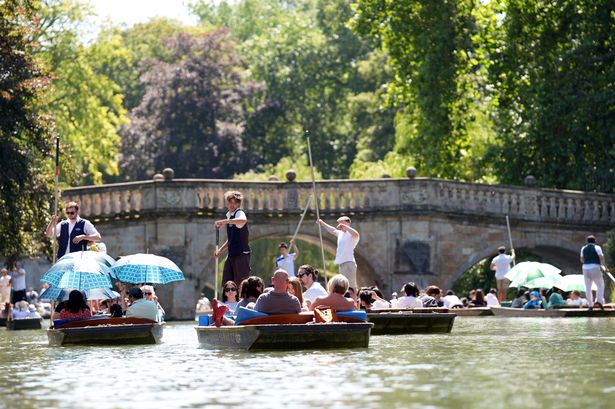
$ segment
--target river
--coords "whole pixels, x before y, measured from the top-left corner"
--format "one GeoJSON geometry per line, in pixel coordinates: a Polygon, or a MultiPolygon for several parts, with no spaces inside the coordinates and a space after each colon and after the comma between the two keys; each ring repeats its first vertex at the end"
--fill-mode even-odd
{"type": "Polygon", "coordinates": [[[45,331],[0,331],[0,406],[10,408],[192,408],[196,407],[307,408],[535,408],[540,407],[615,408],[615,318],[570,318],[566,319],[479,317],[458,317],[451,334],[441,335],[372,336],[369,349],[259,353],[208,350],[199,347],[193,322],[168,323],[161,345],[113,347],[48,347],[45,331]]]}

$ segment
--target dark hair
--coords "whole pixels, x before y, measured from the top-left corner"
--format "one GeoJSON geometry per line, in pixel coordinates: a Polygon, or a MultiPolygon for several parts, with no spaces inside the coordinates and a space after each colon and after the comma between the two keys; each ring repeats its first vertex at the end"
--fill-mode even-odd
{"type": "Polygon", "coordinates": [[[476,292],[475,304],[485,304],[483,290],[481,289],[477,289],[476,292]]]}
{"type": "Polygon", "coordinates": [[[371,288],[370,286],[370,290],[374,291],[378,297],[383,298],[384,298],[383,294],[380,289],[376,286],[372,286],[371,288]]]}
{"type": "Polygon", "coordinates": [[[231,286],[233,287],[237,290],[235,293],[235,300],[230,302],[235,302],[239,301],[239,292],[237,286],[234,281],[230,280],[223,285],[222,291],[223,289],[222,296],[222,301],[224,302],[228,302],[228,298],[225,289],[231,286]]]}
{"type": "Polygon", "coordinates": [[[264,287],[264,282],[260,277],[256,276],[251,276],[246,280],[245,291],[245,295],[243,298],[245,299],[253,297],[254,298],[258,298],[262,292],[258,287],[264,287]]]}
{"type": "Polygon", "coordinates": [[[89,309],[89,308],[81,291],[77,290],[72,290],[69,295],[69,298],[66,307],[71,313],[77,313],[84,309],[89,309]]]}
{"type": "Polygon", "coordinates": [[[317,280],[318,272],[314,267],[308,264],[303,264],[305,265],[300,266],[298,270],[296,271],[300,271],[302,268],[305,272],[305,274],[309,275],[313,275],[312,276],[315,282],[317,280]]]}
{"type": "Polygon", "coordinates": [[[441,294],[441,289],[438,287],[434,285],[430,286],[429,286],[426,291],[426,294],[433,297],[436,295],[441,294]]]}
{"type": "Polygon", "coordinates": [[[119,304],[112,304],[109,309],[109,311],[111,315],[112,318],[119,318],[123,317],[123,313],[122,308],[119,304]]]}
{"type": "Polygon", "coordinates": [[[372,290],[369,289],[364,287],[360,290],[359,295],[359,300],[364,303],[367,304],[367,308],[371,307],[371,304],[375,301],[371,293],[372,290]]]}
{"type": "Polygon", "coordinates": [[[456,294],[452,291],[454,290],[448,290],[446,293],[447,296],[451,296],[456,294]]]}
{"type": "Polygon", "coordinates": [[[515,298],[517,298],[522,297],[525,293],[526,291],[522,289],[518,289],[517,294],[516,292],[515,298]]]}
{"type": "Polygon", "coordinates": [[[497,290],[495,288],[491,288],[489,291],[489,293],[493,294],[497,294],[497,290]]]}
{"type": "Polygon", "coordinates": [[[408,282],[408,283],[404,285],[403,290],[405,292],[406,296],[411,296],[418,297],[418,296],[420,292],[418,286],[413,282],[408,282]]]}
{"type": "Polygon", "coordinates": [[[498,253],[501,254],[505,253],[506,248],[504,246],[500,246],[498,249],[498,253]]]}
{"type": "Polygon", "coordinates": [[[596,241],[596,239],[594,235],[588,235],[586,239],[588,243],[595,243],[596,241]]]}

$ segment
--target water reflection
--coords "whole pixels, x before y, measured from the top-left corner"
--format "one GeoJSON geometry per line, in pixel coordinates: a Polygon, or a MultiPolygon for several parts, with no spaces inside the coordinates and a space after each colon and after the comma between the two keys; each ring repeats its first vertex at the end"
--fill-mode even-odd
{"type": "Polygon", "coordinates": [[[546,319],[485,317],[481,318],[464,317],[457,319],[452,334],[372,337],[370,348],[353,350],[257,353],[200,349],[192,323],[171,324],[165,329],[164,344],[149,346],[48,348],[45,331],[0,332],[0,383],[2,390],[0,406],[28,408],[94,408],[215,407],[224,408],[249,405],[254,407],[357,408],[400,408],[415,407],[448,408],[475,406],[502,408],[529,406],[570,406],[572,396],[576,407],[605,407],[615,396],[615,319],[578,318],[566,319],[546,319]]]}

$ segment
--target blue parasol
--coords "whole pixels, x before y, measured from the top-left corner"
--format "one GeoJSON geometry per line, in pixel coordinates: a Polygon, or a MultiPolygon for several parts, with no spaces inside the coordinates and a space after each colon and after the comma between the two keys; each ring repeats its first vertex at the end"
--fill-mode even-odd
{"type": "Polygon", "coordinates": [[[111,268],[121,282],[137,284],[141,283],[166,284],[175,281],[181,281],[185,279],[182,271],[175,263],[167,258],[151,254],[142,254],[141,253],[123,257],[117,261],[111,268]]]}
{"type": "Polygon", "coordinates": [[[88,290],[96,288],[112,288],[110,277],[112,273],[108,267],[91,259],[74,259],[72,260],[66,260],[56,263],[40,280],[46,282],[52,286],[62,289],[70,289],[88,290]]]}

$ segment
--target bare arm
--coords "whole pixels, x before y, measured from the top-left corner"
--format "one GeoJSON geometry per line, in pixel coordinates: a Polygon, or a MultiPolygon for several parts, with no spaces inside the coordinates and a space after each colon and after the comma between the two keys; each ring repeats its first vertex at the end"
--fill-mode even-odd
{"type": "Polygon", "coordinates": [[[225,250],[227,249],[228,245],[228,240],[227,240],[218,248],[217,252],[214,252],[214,257],[217,258],[218,258],[221,253],[225,250]]]}
{"type": "Polygon", "coordinates": [[[511,249],[511,254],[513,262],[516,258],[515,250],[513,249],[511,249]]]}
{"type": "Polygon", "coordinates": [[[291,248],[292,249],[294,249],[295,256],[294,259],[296,259],[298,257],[299,253],[299,251],[296,245],[294,240],[292,239],[290,240],[291,248]]]}
{"type": "Polygon", "coordinates": [[[55,227],[57,224],[58,219],[57,215],[53,215],[46,229],[45,234],[46,236],[50,238],[53,237],[55,227]]]}
{"type": "Polygon", "coordinates": [[[338,229],[349,232],[353,238],[357,239],[358,240],[360,239],[360,235],[359,235],[358,231],[353,228],[349,226],[344,224],[340,224],[338,227],[338,229]]]}
{"type": "Polygon", "coordinates": [[[334,235],[336,235],[336,228],[328,224],[321,219],[318,219],[317,222],[319,224],[323,227],[330,233],[334,235]]]}

